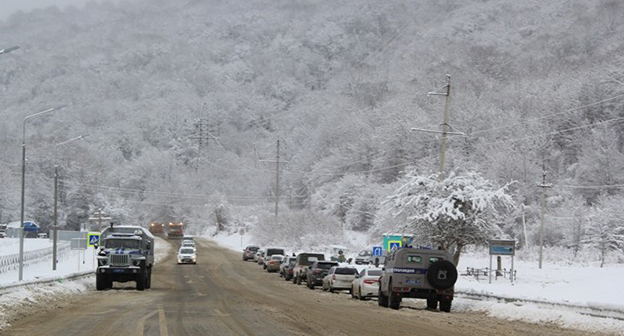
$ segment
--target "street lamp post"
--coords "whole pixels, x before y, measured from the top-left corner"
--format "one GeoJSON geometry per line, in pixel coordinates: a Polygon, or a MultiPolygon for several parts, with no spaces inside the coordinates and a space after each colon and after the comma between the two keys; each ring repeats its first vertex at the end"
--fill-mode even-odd
{"type": "Polygon", "coordinates": [[[64,106],[60,106],[42,111],[31,115],[26,116],[23,121],[23,129],[22,152],[22,167],[21,190],[21,203],[20,216],[21,220],[20,231],[19,258],[19,281],[22,281],[23,277],[23,261],[24,239],[24,216],[25,182],[26,147],[25,140],[25,133],[26,121],[34,117],[38,116],[58,110],[64,108],[64,106]]]}
{"type": "MultiPolygon", "coordinates": [[[[55,164],[54,169],[54,184],[53,221],[53,263],[52,267],[53,271],[56,270],[57,262],[57,244],[58,240],[57,233],[58,235],[57,214],[58,186],[58,164],[55,164]]],[[[55,144],[54,157],[54,162],[57,163],[57,150],[59,146],[63,145],[76,140],[83,138],[83,134],[79,136],[59,143],[55,144]]]]}

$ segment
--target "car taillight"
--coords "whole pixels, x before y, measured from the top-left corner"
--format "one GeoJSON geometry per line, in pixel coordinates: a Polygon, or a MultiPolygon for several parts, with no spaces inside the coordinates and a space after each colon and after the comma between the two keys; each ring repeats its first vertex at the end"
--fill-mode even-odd
{"type": "Polygon", "coordinates": [[[336,274],[332,275],[332,280],[336,280],[336,275],[334,275],[336,274]]]}
{"type": "Polygon", "coordinates": [[[289,274],[293,274],[293,270],[291,269],[289,269],[288,272],[289,274]]]}
{"type": "Polygon", "coordinates": [[[372,285],[370,284],[378,283],[379,281],[375,279],[367,279],[362,281],[366,284],[372,285]]]}
{"type": "Polygon", "coordinates": [[[315,274],[319,274],[322,273],[322,270],[315,270],[314,272],[315,274]]]}
{"type": "Polygon", "coordinates": [[[272,265],[276,262],[274,261],[270,261],[270,263],[268,263],[272,265]]]}

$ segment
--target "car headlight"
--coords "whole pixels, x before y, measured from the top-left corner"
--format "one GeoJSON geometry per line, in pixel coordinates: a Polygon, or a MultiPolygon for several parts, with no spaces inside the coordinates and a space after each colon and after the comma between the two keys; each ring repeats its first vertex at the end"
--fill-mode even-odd
{"type": "Polygon", "coordinates": [[[99,259],[98,260],[98,265],[101,266],[105,266],[107,263],[107,259],[103,258],[99,259]]]}
{"type": "Polygon", "coordinates": [[[135,266],[139,266],[141,262],[141,260],[133,260],[134,267],[135,266]]]}

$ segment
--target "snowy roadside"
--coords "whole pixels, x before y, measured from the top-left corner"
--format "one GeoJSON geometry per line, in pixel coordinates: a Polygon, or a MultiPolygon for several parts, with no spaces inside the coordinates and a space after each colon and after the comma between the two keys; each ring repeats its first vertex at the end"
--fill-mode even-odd
{"type": "MultiPolygon", "coordinates": [[[[10,322],[19,316],[26,316],[59,308],[68,302],[73,296],[95,290],[95,280],[93,274],[95,268],[91,266],[88,256],[83,264],[85,268],[77,272],[80,263],[75,260],[58,264],[57,271],[48,277],[51,262],[44,262],[32,265],[24,268],[24,277],[27,281],[16,286],[11,285],[6,289],[7,283],[0,283],[0,331],[10,326],[10,322]],[[76,277],[71,279],[67,277],[76,277]],[[30,278],[25,275],[29,274],[30,278]]],[[[156,237],[155,248],[155,263],[159,262],[167,256],[172,248],[171,244],[165,240],[156,237]]],[[[18,279],[17,270],[2,275],[12,279],[18,279]]]]}
{"type": "MultiPolygon", "coordinates": [[[[512,284],[510,280],[502,277],[492,280],[491,285],[487,277],[460,276],[455,288],[458,293],[465,293],[469,295],[456,295],[453,304],[453,312],[480,313],[497,318],[541,324],[551,324],[563,327],[591,332],[599,331],[605,333],[624,336],[624,320],[591,316],[581,308],[585,307],[593,312],[603,311],[608,317],[610,311],[616,311],[617,315],[624,316],[624,291],[619,290],[618,281],[624,277],[624,265],[610,265],[604,268],[594,265],[562,265],[544,262],[543,269],[539,269],[535,262],[526,262],[515,260],[514,267],[517,272],[516,281],[512,284]],[[548,303],[542,305],[536,301],[548,303]]],[[[242,253],[244,246],[255,243],[252,236],[248,234],[243,236],[237,235],[219,234],[205,237],[233,250],[242,253]]],[[[469,254],[462,256],[458,269],[459,273],[464,273],[467,267],[484,268],[489,266],[489,256],[469,254]]],[[[415,307],[425,307],[423,300],[405,299],[403,305],[415,307]]],[[[509,269],[511,260],[503,258],[503,267],[509,269]]]]}

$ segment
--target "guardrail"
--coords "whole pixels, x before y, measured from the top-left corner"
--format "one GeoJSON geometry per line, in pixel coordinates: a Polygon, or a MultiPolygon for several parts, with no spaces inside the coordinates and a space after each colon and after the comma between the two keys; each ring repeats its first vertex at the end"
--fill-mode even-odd
{"type": "MultiPolygon", "coordinates": [[[[41,261],[44,259],[51,258],[53,251],[51,246],[46,248],[38,249],[37,250],[25,251],[23,255],[23,260],[25,267],[41,261]]],[[[0,256],[0,274],[10,271],[15,270],[19,268],[19,253],[0,256]]],[[[65,259],[69,253],[70,249],[70,246],[65,244],[60,244],[57,248],[57,256],[58,260],[65,259]]]]}

